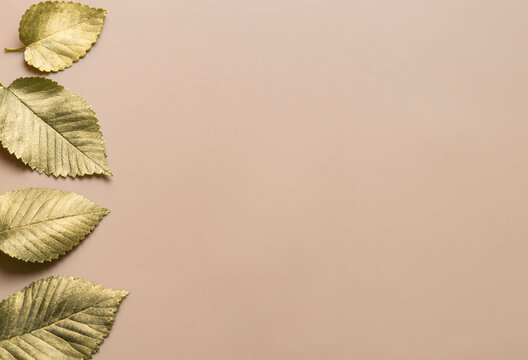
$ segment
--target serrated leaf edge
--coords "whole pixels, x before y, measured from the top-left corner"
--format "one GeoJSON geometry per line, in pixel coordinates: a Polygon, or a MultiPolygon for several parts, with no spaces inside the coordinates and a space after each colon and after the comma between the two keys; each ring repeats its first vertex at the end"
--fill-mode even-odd
{"type": "MultiPolygon", "coordinates": [[[[104,217],[108,215],[111,211],[110,209],[102,207],[98,205],[89,199],[82,195],[74,192],[69,192],[55,189],[47,188],[36,188],[31,188],[15,190],[0,194],[0,196],[11,193],[24,191],[29,190],[48,190],[60,192],[60,193],[73,194],[80,196],[84,199],[89,201],[95,204],[104,213],[100,221],[90,227],[86,235],[80,239],[78,244],[75,244],[71,247],[63,252],[57,254],[53,256],[48,260],[35,261],[31,261],[0,250],[3,253],[13,258],[23,261],[27,263],[39,263],[39,264],[52,262],[62,256],[69,252],[74,248],[78,246],[81,242],[89,236],[100,223],[104,217]]],[[[66,216],[62,218],[70,217],[71,216],[66,216]]],[[[74,216],[79,216],[78,214],[74,216]]]]}
{"type": "MultiPolygon", "coordinates": [[[[2,85],[6,90],[11,92],[14,96],[18,98],[9,88],[11,84],[19,80],[31,78],[37,78],[46,80],[51,82],[60,88],[66,90],[75,97],[79,99],[88,106],[88,108],[92,113],[96,121],[97,130],[101,136],[101,145],[103,145],[103,153],[105,157],[105,160],[107,160],[106,146],[105,145],[104,136],[101,130],[101,126],[99,124],[99,120],[96,116],[96,112],[92,108],[91,104],[85,99],[80,95],[72,91],[64,86],[53,80],[42,76],[34,76],[32,77],[20,77],[12,81],[10,85],[6,86],[2,84],[2,85]]],[[[4,145],[0,139],[0,143],[4,149],[6,149],[9,153],[29,167],[33,170],[37,171],[40,174],[44,173],[49,176],[52,176],[56,178],[72,178],[88,176],[113,176],[113,174],[110,170],[107,162],[106,166],[108,170],[105,170],[101,165],[97,164],[103,171],[102,173],[92,172],[87,173],[82,175],[60,175],[62,174],[57,175],[48,172],[44,169],[39,169],[36,167],[31,165],[18,156],[4,145]]]]}
{"type": "MultiPolygon", "coordinates": [[[[89,284],[98,289],[102,289],[104,291],[111,291],[117,294],[120,298],[119,302],[116,307],[117,308],[111,310],[112,317],[112,322],[107,329],[105,329],[104,335],[100,343],[95,346],[94,352],[88,355],[87,359],[91,359],[93,355],[97,353],[114,326],[118,311],[121,305],[123,300],[130,294],[130,291],[121,289],[117,290],[110,288],[106,288],[99,284],[95,284],[94,282],[85,280],[79,277],[67,276],[57,275],[59,276],[50,276],[46,278],[34,281],[29,284],[22,289],[14,292],[10,294],[0,302],[6,301],[20,292],[24,292],[34,284],[43,281],[48,281],[52,279],[64,279],[68,280],[79,281],[89,284]]],[[[32,331],[36,331],[36,329],[32,331]]]]}
{"type": "MultiPolygon", "coordinates": [[[[19,36],[20,38],[21,25],[29,10],[33,8],[43,4],[60,3],[73,4],[80,5],[84,8],[88,8],[97,10],[103,12],[103,25],[108,11],[108,10],[100,8],[92,7],[88,5],[77,2],[71,1],[46,1],[33,4],[24,12],[19,23],[19,29],[18,27],[19,36]]],[[[95,36],[95,40],[90,44],[90,49],[86,50],[77,58],[72,60],[72,65],[56,70],[45,71],[40,69],[28,61],[25,55],[25,49],[24,50],[24,59],[29,65],[38,70],[47,73],[57,73],[66,69],[70,67],[84,57],[90,51],[93,46],[98,40],[103,29],[95,36]]],[[[25,48],[29,46],[29,45],[23,43],[25,48]]]]}

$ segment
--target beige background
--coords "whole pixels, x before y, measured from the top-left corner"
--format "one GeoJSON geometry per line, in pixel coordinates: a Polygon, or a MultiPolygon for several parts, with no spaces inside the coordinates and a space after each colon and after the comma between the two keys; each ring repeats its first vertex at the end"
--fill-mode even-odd
{"type": "MultiPolygon", "coordinates": [[[[277,359],[526,360],[528,354],[528,2],[522,0],[384,0],[268,0],[120,1],[84,0],[88,4],[108,8],[109,15],[99,42],[79,64],[51,77],[86,98],[94,106],[103,129],[114,179],[58,180],[29,171],[2,150],[0,154],[0,192],[37,186],[76,191],[113,210],[90,237],[63,259],[48,266],[28,266],[0,255],[0,297],[17,290],[31,281],[54,274],[76,275],[110,287],[131,289],[112,332],[96,359],[262,360],[277,359]]],[[[2,0],[0,7],[0,46],[18,47],[18,21],[32,0],[2,0]]],[[[18,77],[35,74],[23,64],[22,54],[0,53],[0,79],[6,84],[18,77]]]]}

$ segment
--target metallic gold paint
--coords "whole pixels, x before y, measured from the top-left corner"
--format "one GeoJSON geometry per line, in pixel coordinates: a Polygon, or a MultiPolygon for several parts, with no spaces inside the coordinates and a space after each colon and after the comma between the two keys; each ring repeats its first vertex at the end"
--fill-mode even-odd
{"type": "Polygon", "coordinates": [[[39,77],[17,79],[7,87],[0,87],[0,140],[5,148],[23,162],[40,173],[44,172],[49,175],[71,177],[96,174],[112,176],[107,163],[103,138],[94,112],[89,105],[83,98],[59,85],[51,80],[39,77]]]}
{"type": "Polygon", "coordinates": [[[117,311],[123,299],[128,295],[128,291],[107,289],[81,279],[75,279],[71,277],[52,277],[34,282],[22,290],[10,295],[0,303],[0,359],[28,360],[83,359],[89,359],[99,350],[99,346],[108,334],[115,320],[117,311]]]}
{"type": "Polygon", "coordinates": [[[48,1],[32,5],[22,17],[19,28],[19,37],[24,46],[17,49],[5,49],[9,51],[15,51],[25,49],[24,58],[28,64],[44,72],[54,72],[64,70],[83,57],[86,53],[97,40],[102,29],[107,11],[103,9],[96,9],[79,3],[67,2],[48,1]]]}
{"type": "Polygon", "coordinates": [[[0,250],[12,257],[29,262],[40,262],[51,261],[68,252],[89,234],[110,211],[97,205],[80,195],[73,193],[49,189],[33,188],[13,191],[0,195],[0,250]]]}

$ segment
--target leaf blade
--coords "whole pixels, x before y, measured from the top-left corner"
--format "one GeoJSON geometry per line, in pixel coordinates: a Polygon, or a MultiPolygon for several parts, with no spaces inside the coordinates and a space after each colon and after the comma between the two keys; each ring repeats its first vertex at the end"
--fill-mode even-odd
{"type": "Polygon", "coordinates": [[[97,40],[102,29],[107,11],[103,9],[99,9],[78,3],[68,2],[48,1],[32,5],[21,18],[19,29],[19,38],[25,46],[24,58],[28,64],[42,71],[48,72],[64,70],[83,57],[97,40]]]}
{"type": "Polygon", "coordinates": [[[72,177],[97,174],[111,176],[112,174],[108,166],[103,138],[94,112],[89,105],[83,98],[51,80],[39,77],[30,77],[16,79],[7,87],[0,88],[0,137],[3,147],[37,172],[55,176],[72,177]]]}
{"type": "Polygon", "coordinates": [[[47,278],[33,283],[22,290],[10,295],[0,303],[0,358],[45,360],[58,359],[88,359],[99,350],[99,346],[108,334],[115,320],[117,311],[123,299],[128,295],[128,291],[107,289],[81,279],[68,278],[59,276],[47,278]]]}
{"type": "Polygon", "coordinates": [[[97,205],[80,195],[56,190],[33,188],[13,191],[0,195],[0,250],[10,256],[28,262],[41,262],[51,261],[63,255],[79,244],[99,223],[110,211],[97,205]]]}

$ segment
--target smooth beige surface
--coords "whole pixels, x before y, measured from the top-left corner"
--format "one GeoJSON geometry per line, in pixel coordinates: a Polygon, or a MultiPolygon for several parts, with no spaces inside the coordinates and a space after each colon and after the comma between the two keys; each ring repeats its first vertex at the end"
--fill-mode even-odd
{"type": "MultiPolygon", "coordinates": [[[[59,262],[46,266],[27,266],[0,256],[0,297],[50,274],[76,275],[111,287],[131,289],[112,332],[95,359],[276,360],[282,359],[381,360],[526,360],[528,351],[528,1],[393,0],[143,1],[85,1],[110,10],[101,38],[89,54],[72,68],[50,77],[86,97],[96,110],[107,142],[112,179],[57,180],[29,171],[0,150],[1,192],[23,187],[44,186],[78,192],[113,210],[90,237],[59,262]]],[[[18,47],[17,24],[30,0],[2,0],[0,7],[0,46],[18,47]]],[[[34,73],[24,65],[22,53],[0,53],[0,80],[5,83],[34,73]]]]}

